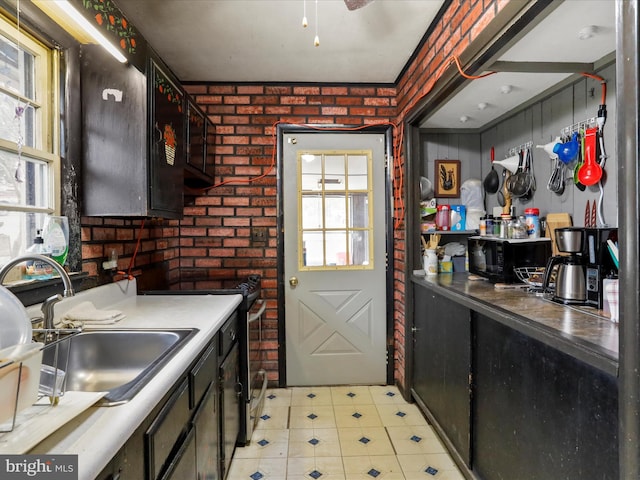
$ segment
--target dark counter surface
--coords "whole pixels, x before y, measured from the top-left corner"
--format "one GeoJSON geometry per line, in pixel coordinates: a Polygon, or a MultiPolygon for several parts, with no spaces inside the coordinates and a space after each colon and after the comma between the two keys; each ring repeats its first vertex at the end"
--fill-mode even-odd
{"type": "Polygon", "coordinates": [[[558,304],[533,293],[529,293],[526,288],[499,289],[485,280],[472,280],[473,276],[465,273],[442,274],[435,277],[413,276],[412,280],[415,284],[424,286],[477,312],[515,329],[612,375],[617,376],[618,364],[618,324],[613,322],[599,310],[588,307],[571,307],[558,304]]]}

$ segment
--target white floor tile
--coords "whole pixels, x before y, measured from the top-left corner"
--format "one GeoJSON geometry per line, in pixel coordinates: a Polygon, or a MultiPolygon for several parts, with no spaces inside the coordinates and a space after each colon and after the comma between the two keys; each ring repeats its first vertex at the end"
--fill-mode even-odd
{"type": "Polygon", "coordinates": [[[407,426],[412,425],[427,426],[428,424],[426,420],[415,404],[396,404],[378,404],[376,407],[384,426],[407,426]]]}
{"type": "Polygon", "coordinates": [[[371,480],[379,478],[385,480],[405,480],[405,477],[395,455],[378,455],[376,456],[367,456],[343,457],[345,473],[348,480],[371,480]]]}
{"type": "Polygon", "coordinates": [[[289,426],[291,429],[298,428],[335,428],[336,426],[334,411],[332,405],[321,405],[319,406],[294,406],[290,407],[290,419],[289,426]]]}
{"type": "Polygon", "coordinates": [[[328,428],[326,429],[291,429],[289,436],[289,457],[339,457],[341,453],[337,428],[328,428]]]}
{"type": "Polygon", "coordinates": [[[363,427],[384,426],[375,405],[371,404],[369,405],[335,405],[334,409],[337,428],[363,427]]]}
{"type": "Polygon", "coordinates": [[[257,422],[256,429],[284,429],[288,428],[289,416],[289,406],[277,406],[265,405],[257,422]]]}
{"type": "Polygon", "coordinates": [[[395,450],[398,454],[416,454],[439,453],[445,453],[446,451],[433,431],[430,426],[407,426],[405,427],[387,427],[387,431],[395,450]]]}
{"type": "Polygon", "coordinates": [[[416,405],[405,402],[396,386],[341,386],[337,387],[299,387],[268,390],[260,419],[249,446],[237,448],[227,480],[465,480],[442,444],[416,405]]]}
{"type": "Polygon", "coordinates": [[[393,403],[405,404],[407,403],[403,398],[398,388],[394,386],[370,386],[369,389],[371,395],[373,399],[376,404],[386,404],[393,403]]]}
{"type": "Polygon", "coordinates": [[[281,480],[286,479],[287,463],[287,458],[271,459],[252,459],[234,458],[231,464],[228,475],[226,480],[281,480]]]}
{"type": "Polygon", "coordinates": [[[299,387],[292,390],[291,405],[294,406],[309,406],[332,405],[331,387],[299,387]]]}
{"type": "Polygon", "coordinates": [[[437,454],[405,455],[400,454],[397,457],[407,480],[422,480],[426,479],[443,480],[464,480],[464,478],[449,455],[445,453],[437,454]]]}
{"type": "Polygon", "coordinates": [[[393,455],[395,452],[387,434],[383,427],[367,427],[365,428],[339,428],[338,433],[340,441],[342,456],[393,455]]]}
{"type": "Polygon", "coordinates": [[[265,396],[265,406],[290,406],[291,402],[292,390],[284,388],[277,388],[273,389],[267,389],[265,396]]]}
{"type": "Polygon", "coordinates": [[[332,401],[333,405],[352,405],[373,404],[373,399],[368,386],[336,386],[331,387],[332,401]]]}
{"type": "Polygon", "coordinates": [[[335,457],[315,457],[289,458],[287,468],[287,480],[312,480],[316,479],[329,480],[346,480],[341,456],[335,457]]]}
{"type": "Polygon", "coordinates": [[[249,445],[242,447],[236,448],[234,458],[286,458],[288,453],[289,430],[285,429],[279,430],[256,430],[254,431],[249,445]]]}

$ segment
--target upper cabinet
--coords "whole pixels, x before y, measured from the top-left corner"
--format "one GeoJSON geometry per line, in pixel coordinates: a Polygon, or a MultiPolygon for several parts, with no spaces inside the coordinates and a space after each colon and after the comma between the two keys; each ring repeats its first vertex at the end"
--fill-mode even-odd
{"type": "Polygon", "coordinates": [[[183,185],[186,150],[186,129],[185,96],[176,80],[157,58],[150,57],[146,74],[131,65],[118,63],[99,46],[88,45],[82,47],[81,70],[81,87],[83,130],[83,214],[93,216],[157,216],[167,218],[181,218],[183,214],[183,185]]]}
{"type": "Polygon", "coordinates": [[[188,99],[187,103],[188,109],[187,135],[188,141],[187,145],[188,149],[186,158],[185,175],[185,186],[192,188],[205,188],[213,185],[214,179],[213,166],[213,162],[210,161],[213,154],[213,142],[215,131],[215,127],[198,106],[194,103],[192,99],[188,99]]]}

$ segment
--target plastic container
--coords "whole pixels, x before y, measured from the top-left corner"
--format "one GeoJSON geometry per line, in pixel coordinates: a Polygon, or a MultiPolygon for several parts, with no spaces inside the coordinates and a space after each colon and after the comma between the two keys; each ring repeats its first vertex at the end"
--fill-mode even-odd
{"type": "Polygon", "coordinates": [[[526,208],[524,214],[525,212],[525,220],[527,228],[527,234],[528,238],[540,238],[540,230],[539,209],[535,208],[526,208]]]}
{"type": "Polygon", "coordinates": [[[447,231],[451,230],[450,223],[451,220],[450,215],[450,209],[449,205],[440,205],[437,207],[436,220],[436,225],[438,230],[447,231]]]}
{"type": "Polygon", "coordinates": [[[487,234],[487,224],[486,217],[482,217],[479,222],[479,232],[480,236],[486,236],[487,234]]]}
{"type": "MultiPolygon", "coordinates": [[[[39,279],[37,280],[52,278],[53,276],[53,267],[47,263],[35,260],[25,262],[23,277],[26,279],[39,279]]],[[[38,254],[48,256],[50,255],[50,251],[45,246],[43,237],[41,235],[41,230],[38,230],[36,236],[33,241],[33,244],[27,249],[27,253],[38,254]]]]}

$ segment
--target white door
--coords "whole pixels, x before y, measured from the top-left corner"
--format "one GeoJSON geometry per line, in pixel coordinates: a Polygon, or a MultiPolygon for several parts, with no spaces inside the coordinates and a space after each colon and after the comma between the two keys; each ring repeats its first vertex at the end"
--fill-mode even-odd
{"type": "Polygon", "coordinates": [[[283,140],[283,196],[286,368],[286,379],[289,386],[316,385],[386,384],[386,299],[385,134],[321,133],[285,133],[283,140]]]}

